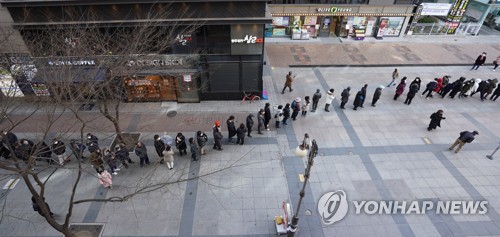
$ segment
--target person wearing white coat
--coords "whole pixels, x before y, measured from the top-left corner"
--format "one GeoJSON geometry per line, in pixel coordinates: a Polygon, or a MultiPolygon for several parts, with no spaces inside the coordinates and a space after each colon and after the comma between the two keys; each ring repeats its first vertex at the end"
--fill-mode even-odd
{"type": "Polygon", "coordinates": [[[173,169],[174,165],[174,158],[173,156],[174,152],[168,144],[163,152],[164,158],[165,163],[166,161],[167,166],[170,170],[173,169]]]}
{"type": "Polygon", "coordinates": [[[481,83],[482,79],[476,78],[473,80],[475,81],[473,86],[470,90],[465,93],[465,95],[469,96],[469,95],[471,96],[476,93],[479,86],[479,83],[481,83]]]}
{"type": "Polygon", "coordinates": [[[327,92],[326,101],[325,110],[326,112],[330,112],[329,109],[329,107],[335,97],[334,94],[334,90],[333,88],[331,89],[327,92]]]}
{"type": "Polygon", "coordinates": [[[279,104],[277,112],[274,117],[275,117],[275,127],[278,128],[280,127],[280,124],[283,119],[284,115],[283,114],[283,107],[284,106],[280,105],[279,104]]]}

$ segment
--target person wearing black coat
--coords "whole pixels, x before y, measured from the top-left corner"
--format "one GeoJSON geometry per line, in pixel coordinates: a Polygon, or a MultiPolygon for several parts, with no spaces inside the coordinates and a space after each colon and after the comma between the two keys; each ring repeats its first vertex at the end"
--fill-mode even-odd
{"type": "Polygon", "coordinates": [[[345,109],[345,104],[348,102],[350,94],[350,89],[352,88],[348,87],[342,91],[341,96],[341,102],[340,107],[341,109],[345,109]]]}
{"type": "Polygon", "coordinates": [[[150,163],[145,144],[141,142],[137,142],[134,150],[136,155],[139,157],[140,161],[140,167],[142,167],[145,165],[143,164],[149,165],[150,163]]]}
{"type": "Polygon", "coordinates": [[[251,136],[252,128],[254,124],[253,118],[254,116],[253,114],[249,114],[246,119],[247,135],[249,137],[253,137],[251,136]]]}
{"type": "Polygon", "coordinates": [[[9,131],[8,132],[4,130],[1,134],[1,139],[3,142],[5,138],[10,145],[12,149],[18,141],[18,140],[17,136],[13,133],[9,131]]]}
{"type": "Polygon", "coordinates": [[[88,133],[87,136],[86,144],[90,153],[92,153],[98,149],[99,149],[98,140],[98,138],[94,135],[92,133],[88,133]]]}
{"type": "Polygon", "coordinates": [[[269,124],[272,117],[270,108],[270,104],[268,103],[265,104],[264,113],[264,130],[265,128],[268,132],[270,130],[269,128],[269,124]]]}
{"type": "Polygon", "coordinates": [[[318,103],[320,99],[322,96],[321,91],[320,93],[320,89],[317,89],[316,94],[315,92],[312,98],[312,108],[311,112],[315,112],[317,108],[318,103]]]}
{"type": "Polygon", "coordinates": [[[490,100],[496,101],[496,100],[500,95],[500,86],[497,86],[495,90],[490,98],[490,100]]]}
{"type": "Polygon", "coordinates": [[[364,99],[364,98],[361,91],[358,91],[355,97],[355,99],[353,103],[354,108],[353,109],[353,110],[357,110],[357,109],[361,104],[364,99]]]}
{"type": "Polygon", "coordinates": [[[220,123],[219,121],[215,121],[215,126],[214,124],[213,130],[214,144],[213,149],[218,149],[219,151],[223,150],[222,145],[222,140],[223,136],[221,132],[220,123]]]}
{"type": "Polygon", "coordinates": [[[412,100],[418,92],[418,84],[414,83],[413,82],[410,86],[409,91],[407,94],[406,100],[405,100],[404,104],[410,105],[412,100]]]}
{"type": "Polygon", "coordinates": [[[375,91],[373,97],[371,106],[376,107],[376,103],[379,99],[381,95],[382,90],[384,87],[382,86],[378,86],[380,87],[377,87],[375,91]]]}
{"type": "Polygon", "coordinates": [[[476,135],[479,135],[477,131],[469,132],[471,131],[462,131],[460,134],[459,138],[455,139],[457,140],[452,144],[450,148],[447,148],[451,151],[452,151],[454,147],[458,145],[458,147],[455,152],[456,153],[458,153],[465,144],[466,143],[470,143],[474,140],[476,135]]]}
{"type": "Polygon", "coordinates": [[[65,159],[67,158],[65,154],[66,150],[66,145],[61,141],[57,139],[53,139],[53,143],[51,147],[52,152],[57,156],[59,164],[62,165],[64,165],[65,159]]]}
{"type": "Polygon", "coordinates": [[[436,83],[437,78],[436,77],[433,81],[429,82],[426,86],[426,88],[421,95],[421,98],[427,91],[426,99],[429,99],[427,98],[432,97],[432,93],[436,88],[438,85],[437,81],[436,83]]]}
{"type": "Polygon", "coordinates": [[[47,163],[52,164],[53,160],[51,158],[52,152],[50,148],[45,142],[41,141],[37,143],[34,148],[34,154],[37,158],[37,160],[45,160],[47,163]]]}
{"type": "Polygon", "coordinates": [[[78,142],[74,139],[71,139],[70,142],[69,147],[73,154],[77,160],[80,159],[85,159],[87,158],[83,156],[83,153],[86,148],[86,146],[85,145],[78,142]]]}
{"type": "MultiPolygon", "coordinates": [[[[38,212],[41,216],[45,217],[45,216],[42,209],[38,203],[37,202],[35,197],[33,195],[31,199],[32,203],[32,206],[34,210],[34,211],[38,212]]],[[[54,214],[51,211],[49,205],[45,202],[45,198],[43,198],[43,201],[46,207],[47,207],[47,211],[48,211],[51,218],[54,218],[54,214]]]]}
{"type": "Polygon", "coordinates": [[[129,153],[127,149],[123,143],[119,143],[121,144],[117,144],[114,149],[115,149],[115,155],[116,159],[120,160],[123,166],[127,169],[129,168],[129,165],[127,163],[127,162],[132,164],[134,163],[131,159],[129,155],[129,153]]]}
{"type": "Polygon", "coordinates": [[[477,90],[480,94],[481,101],[484,101],[486,99],[485,96],[486,93],[488,89],[491,82],[491,79],[487,79],[485,82],[484,80],[479,83],[479,86],[477,90]]]}
{"type": "Polygon", "coordinates": [[[161,139],[159,135],[157,134],[155,135],[154,136],[154,146],[157,153],[159,157],[160,163],[163,164],[163,156],[164,158],[163,151],[164,151],[166,147],[164,143],[161,139]]]}
{"type": "Polygon", "coordinates": [[[283,109],[283,118],[282,123],[285,125],[287,125],[286,121],[290,118],[291,114],[290,113],[290,103],[287,103],[283,109]]]}
{"type": "Polygon", "coordinates": [[[201,131],[197,131],[196,136],[196,138],[200,152],[201,155],[205,155],[206,154],[205,147],[206,143],[208,140],[208,138],[206,134],[205,134],[201,131]]]}
{"type": "Polygon", "coordinates": [[[449,95],[453,100],[454,98],[455,97],[457,93],[461,91],[463,87],[465,79],[467,78],[463,77],[460,77],[460,79],[454,83],[453,89],[452,90],[449,95]]]}
{"type": "Polygon", "coordinates": [[[445,119],[447,118],[443,117],[443,110],[438,110],[437,112],[433,113],[430,117],[431,120],[427,129],[429,131],[430,131],[437,128],[437,127],[441,127],[440,124],[441,120],[445,119]]]}
{"type": "Polygon", "coordinates": [[[236,135],[235,118],[232,114],[227,121],[226,124],[227,124],[228,134],[228,139],[229,143],[235,144],[234,143],[232,140],[235,135],[236,135]]]}
{"type": "Polygon", "coordinates": [[[470,70],[473,70],[475,66],[475,69],[476,71],[479,67],[480,66],[484,64],[486,60],[486,56],[487,54],[488,53],[484,52],[482,54],[478,56],[474,63],[474,64],[470,70]]]}
{"type": "Polygon", "coordinates": [[[247,131],[247,129],[246,129],[244,124],[242,122],[236,132],[237,136],[237,140],[236,144],[243,145],[244,143],[245,134],[247,131]]]}
{"type": "Polygon", "coordinates": [[[257,128],[258,132],[258,134],[263,134],[261,130],[262,130],[264,123],[264,110],[262,109],[260,109],[257,115],[258,124],[257,128]]]}
{"type": "Polygon", "coordinates": [[[185,139],[185,138],[182,133],[178,133],[175,139],[175,144],[177,149],[179,150],[180,156],[182,156],[184,151],[185,156],[186,154],[187,156],[187,145],[185,139]]]}
{"type": "Polygon", "coordinates": [[[369,85],[365,84],[361,89],[362,97],[362,99],[359,107],[364,108],[363,105],[366,98],[366,94],[367,86],[369,85]]]}
{"type": "Polygon", "coordinates": [[[452,90],[458,81],[458,80],[452,83],[447,84],[442,90],[442,93],[440,94],[442,97],[443,98],[452,90]]]}

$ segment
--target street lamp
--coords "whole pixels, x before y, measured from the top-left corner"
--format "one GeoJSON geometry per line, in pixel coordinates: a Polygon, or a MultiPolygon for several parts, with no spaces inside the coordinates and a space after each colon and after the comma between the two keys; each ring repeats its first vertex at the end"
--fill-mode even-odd
{"type": "Polygon", "coordinates": [[[304,177],[304,181],[302,189],[299,194],[300,197],[297,206],[296,210],[294,214],[290,225],[287,231],[287,237],[293,237],[297,230],[299,218],[298,217],[302,200],[305,195],[305,190],[313,163],[313,161],[316,156],[318,152],[318,147],[316,141],[313,139],[311,144],[308,134],[306,133],[302,144],[297,147],[296,151],[296,155],[300,156],[300,155],[305,154],[301,157],[305,157],[306,154],[309,147],[309,154],[305,171],[304,177]]]}

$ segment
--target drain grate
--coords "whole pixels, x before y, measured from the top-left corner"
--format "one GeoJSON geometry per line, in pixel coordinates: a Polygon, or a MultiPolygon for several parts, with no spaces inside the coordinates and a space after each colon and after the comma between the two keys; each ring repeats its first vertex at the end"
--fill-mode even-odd
{"type": "Polygon", "coordinates": [[[74,223],[70,224],[69,229],[78,237],[101,237],[104,229],[104,224],[92,223],[86,224],[88,223],[74,223]]]}
{"type": "Polygon", "coordinates": [[[171,111],[167,112],[167,117],[170,117],[171,118],[176,116],[177,115],[177,111],[171,111]]]}

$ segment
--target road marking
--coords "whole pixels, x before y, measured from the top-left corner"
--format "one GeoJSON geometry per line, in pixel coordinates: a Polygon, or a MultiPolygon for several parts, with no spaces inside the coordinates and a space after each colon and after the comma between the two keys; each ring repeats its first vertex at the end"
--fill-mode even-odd
{"type": "Polygon", "coordinates": [[[3,188],[4,189],[12,189],[16,186],[19,181],[19,179],[10,179],[7,183],[3,188]]]}
{"type": "Polygon", "coordinates": [[[432,144],[431,140],[427,137],[423,137],[424,143],[428,144],[432,144]]]}
{"type": "Polygon", "coordinates": [[[304,175],[303,174],[299,174],[299,178],[300,182],[304,182],[305,180],[304,175]]]}

